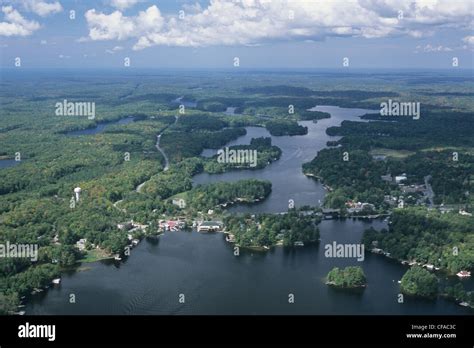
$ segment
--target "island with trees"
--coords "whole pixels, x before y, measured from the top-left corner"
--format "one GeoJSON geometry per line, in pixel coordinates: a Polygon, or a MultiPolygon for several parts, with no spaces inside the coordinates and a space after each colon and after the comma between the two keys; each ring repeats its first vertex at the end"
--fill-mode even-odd
{"type": "Polygon", "coordinates": [[[367,284],[367,280],[362,267],[358,266],[350,266],[342,269],[335,267],[327,274],[326,280],[326,284],[334,287],[350,289],[351,288],[364,288],[367,284]]]}
{"type": "MultiPolygon", "coordinates": [[[[204,171],[210,174],[222,173],[232,169],[249,169],[253,170],[257,169],[261,169],[273,162],[278,160],[281,156],[281,150],[279,147],[272,145],[271,138],[259,137],[261,138],[252,138],[249,145],[237,145],[228,147],[228,151],[236,151],[233,153],[248,153],[250,151],[255,151],[254,165],[248,161],[244,163],[239,163],[219,162],[218,159],[219,155],[216,155],[206,161],[204,165],[204,171]]],[[[244,155],[248,159],[249,155],[244,155]]]]}
{"type": "Polygon", "coordinates": [[[285,120],[276,120],[267,122],[265,126],[272,136],[276,136],[291,135],[289,136],[298,135],[304,135],[308,133],[308,128],[304,126],[300,125],[295,121],[285,120]]]}

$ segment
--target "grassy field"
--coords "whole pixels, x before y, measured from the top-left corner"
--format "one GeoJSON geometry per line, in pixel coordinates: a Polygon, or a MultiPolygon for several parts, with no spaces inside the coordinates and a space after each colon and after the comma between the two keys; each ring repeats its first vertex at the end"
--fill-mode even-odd
{"type": "Polygon", "coordinates": [[[382,148],[375,148],[377,149],[373,149],[369,152],[371,156],[377,155],[381,155],[394,158],[397,159],[401,159],[405,158],[414,154],[414,152],[406,150],[398,150],[382,148]]]}
{"type": "Polygon", "coordinates": [[[96,262],[101,260],[113,258],[111,254],[102,249],[93,249],[88,251],[84,258],[79,260],[81,262],[85,263],[89,263],[96,262]]]}

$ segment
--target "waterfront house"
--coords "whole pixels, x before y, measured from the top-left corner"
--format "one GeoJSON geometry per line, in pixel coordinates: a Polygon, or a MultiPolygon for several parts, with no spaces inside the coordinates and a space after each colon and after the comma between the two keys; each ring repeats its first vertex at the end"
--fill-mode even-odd
{"type": "Polygon", "coordinates": [[[128,222],[117,224],[117,228],[121,230],[127,230],[127,231],[131,229],[133,226],[131,221],[128,221],[128,222]]]}
{"type": "Polygon", "coordinates": [[[86,246],[87,239],[80,239],[80,240],[76,242],[76,247],[81,251],[85,250],[86,246]]]}
{"type": "Polygon", "coordinates": [[[202,221],[198,226],[197,231],[200,232],[214,232],[222,230],[223,225],[221,222],[215,221],[202,221]]]}

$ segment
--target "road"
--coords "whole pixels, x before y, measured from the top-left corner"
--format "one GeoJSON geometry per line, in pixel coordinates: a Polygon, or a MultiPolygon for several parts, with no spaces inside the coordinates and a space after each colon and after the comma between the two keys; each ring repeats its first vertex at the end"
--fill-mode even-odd
{"type": "Polygon", "coordinates": [[[429,206],[431,209],[434,205],[434,192],[429,182],[431,179],[432,178],[431,175],[427,175],[429,176],[425,176],[424,179],[426,190],[426,195],[430,203],[429,206]]]}
{"type": "Polygon", "coordinates": [[[157,137],[156,147],[158,150],[163,156],[165,160],[165,166],[163,170],[163,171],[167,171],[169,168],[169,161],[168,157],[165,152],[164,152],[162,148],[160,148],[159,144],[162,132],[157,137]]]}
{"type": "MultiPolygon", "coordinates": [[[[169,169],[169,159],[165,152],[164,151],[159,145],[161,137],[165,130],[169,128],[171,125],[169,125],[163,129],[157,136],[156,149],[161,153],[164,158],[165,162],[165,165],[163,171],[168,171],[169,169]]],[[[136,186],[136,192],[141,192],[141,190],[143,186],[148,180],[136,186]]],[[[179,118],[176,114],[175,119],[175,121],[172,125],[175,125],[178,121],[179,118]]]]}

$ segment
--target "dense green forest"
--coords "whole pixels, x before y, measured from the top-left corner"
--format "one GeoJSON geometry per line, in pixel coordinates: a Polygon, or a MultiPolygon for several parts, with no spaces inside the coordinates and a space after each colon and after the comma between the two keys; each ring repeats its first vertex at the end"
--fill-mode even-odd
{"type": "Polygon", "coordinates": [[[186,158],[199,156],[205,148],[213,149],[217,149],[223,146],[230,141],[246,134],[245,128],[230,128],[213,132],[204,130],[197,132],[194,131],[190,132],[170,131],[163,134],[160,145],[165,150],[171,161],[176,162],[180,161],[186,158]]]}
{"type": "Polygon", "coordinates": [[[428,271],[418,266],[414,266],[408,270],[403,276],[401,280],[400,287],[401,291],[406,294],[432,298],[438,294],[438,281],[436,276],[428,271]]]}
{"type": "Polygon", "coordinates": [[[371,229],[364,232],[363,242],[368,250],[376,247],[390,253],[390,256],[398,260],[404,260],[415,261],[422,264],[430,264],[447,270],[451,273],[456,273],[460,271],[474,268],[474,222],[472,217],[460,215],[456,212],[443,214],[439,212],[421,208],[407,208],[395,210],[392,215],[389,231],[378,231],[371,229]]]}
{"type": "Polygon", "coordinates": [[[344,157],[347,153],[341,148],[335,149],[327,149],[321,150],[315,158],[311,162],[303,164],[303,170],[306,175],[314,176],[318,178],[322,178],[324,183],[335,189],[327,195],[325,202],[326,205],[332,208],[345,208],[345,204],[348,200],[352,200],[371,203],[380,206],[383,202],[385,193],[390,191],[390,185],[379,178],[386,173],[385,166],[383,162],[374,161],[368,153],[360,150],[351,151],[348,155],[348,160],[344,162],[344,157]]]}
{"type": "Polygon", "coordinates": [[[474,291],[466,291],[466,290],[462,283],[459,282],[452,286],[447,286],[443,289],[442,296],[446,296],[445,297],[456,302],[464,302],[468,303],[470,307],[474,308],[474,291]]]}

